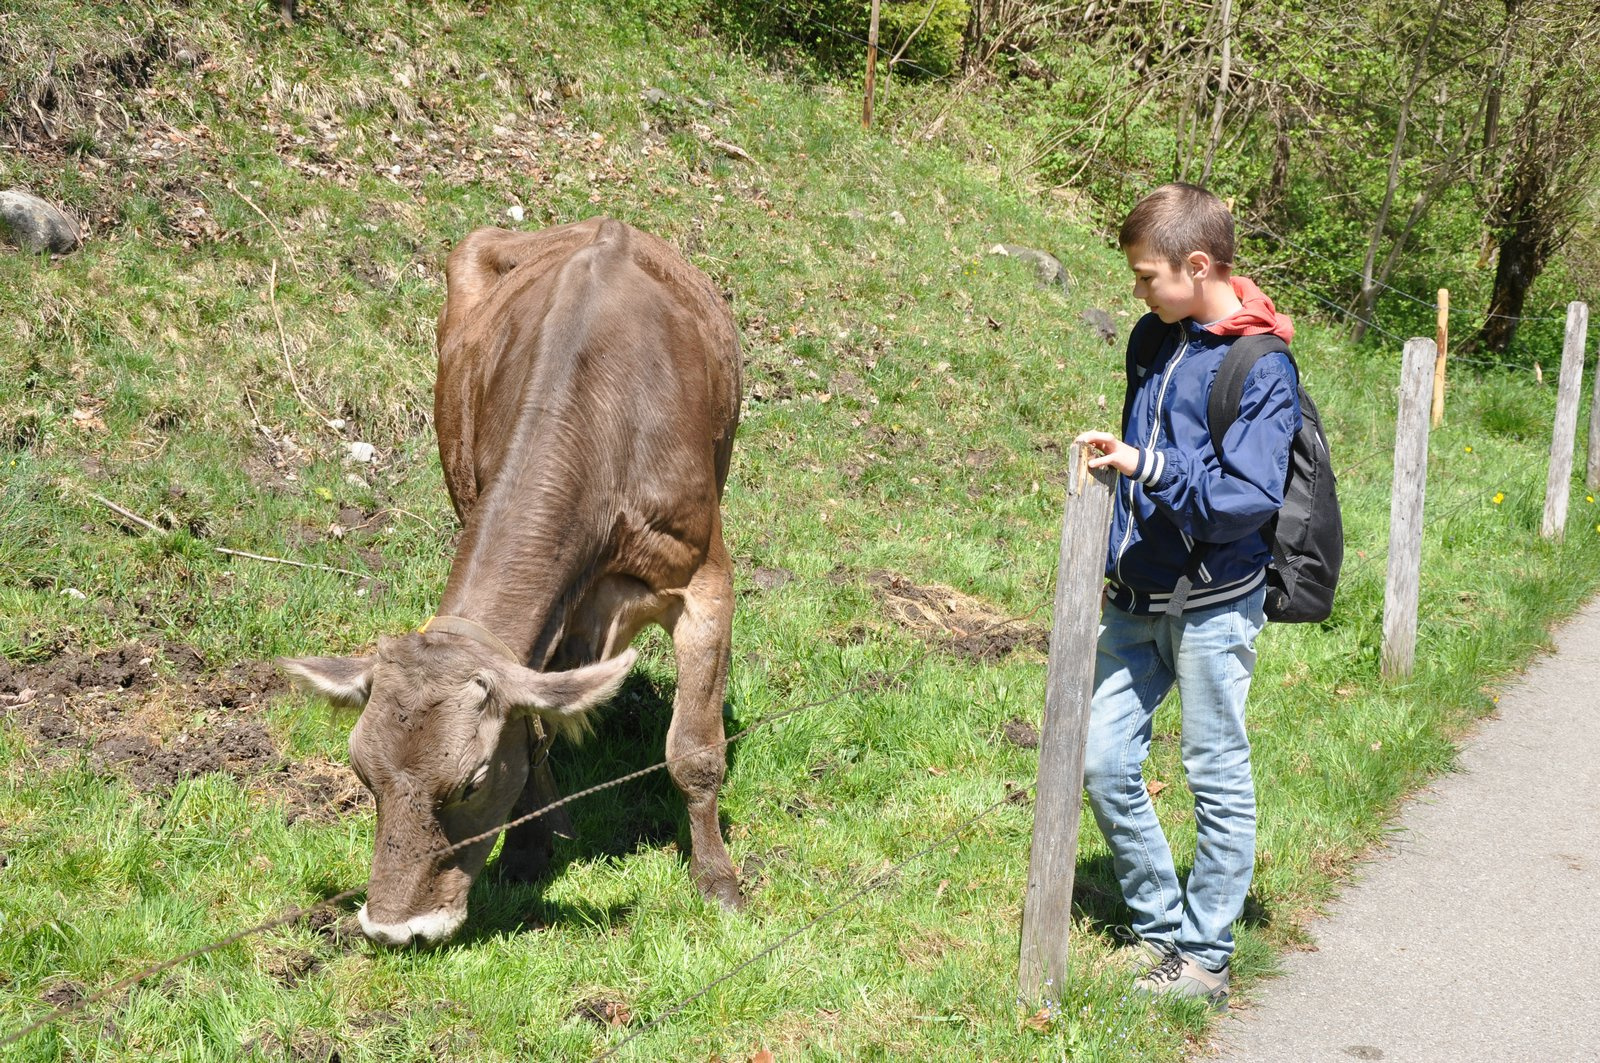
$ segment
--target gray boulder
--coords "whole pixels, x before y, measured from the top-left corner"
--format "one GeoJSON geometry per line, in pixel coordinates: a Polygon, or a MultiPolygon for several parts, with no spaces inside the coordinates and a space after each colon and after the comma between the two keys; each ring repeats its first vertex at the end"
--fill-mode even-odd
{"type": "Polygon", "coordinates": [[[994,245],[990,250],[990,254],[1011,257],[1029,263],[1033,266],[1039,283],[1046,286],[1059,286],[1064,294],[1070,291],[1069,278],[1066,270],[1054,256],[1046,252],[1022,246],[1001,243],[994,245]]]}
{"type": "Polygon", "coordinates": [[[6,230],[11,240],[25,250],[36,253],[67,254],[77,249],[82,243],[81,231],[73,219],[55,206],[28,193],[17,190],[0,191],[0,227],[6,230]]]}
{"type": "Polygon", "coordinates": [[[1098,335],[1108,345],[1115,343],[1118,337],[1118,331],[1112,317],[1106,310],[1098,308],[1091,308],[1083,311],[1080,316],[1098,335]]]}

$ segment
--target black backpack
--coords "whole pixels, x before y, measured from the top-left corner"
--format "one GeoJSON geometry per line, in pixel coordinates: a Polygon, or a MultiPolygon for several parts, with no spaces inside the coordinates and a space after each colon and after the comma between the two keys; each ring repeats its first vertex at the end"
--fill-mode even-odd
{"type": "MultiPolygon", "coordinates": [[[[1297,388],[1303,424],[1292,441],[1283,507],[1261,530],[1274,555],[1267,571],[1266,618],[1279,622],[1319,622],[1331,615],[1333,598],[1343,558],[1344,540],[1329,447],[1317,407],[1302,385],[1297,388]]],[[[1238,417],[1245,379],[1260,358],[1273,352],[1286,354],[1300,379],[1298,366],[1282,338],[1271,334],[1241,337],[1232,344],[1214,380],[1207,407],[1208,426],[1215,453],[1222,454],[1222,438],[1238,417]]],[[[1153,312],[1138,321],[1130,337],[1127,354],[1128,388],[1123,412],[1125,438],[1132,394],[1154,360],[1169,330],[1153,312]]],[[[1167,612],[1180,613],[1210,545],[1196,542],[1167,612]]]]}

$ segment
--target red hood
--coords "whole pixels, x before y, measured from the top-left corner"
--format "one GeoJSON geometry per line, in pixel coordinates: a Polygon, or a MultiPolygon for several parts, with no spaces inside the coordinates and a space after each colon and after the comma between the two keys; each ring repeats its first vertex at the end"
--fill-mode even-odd
{"type": "Polygon", "coordinates": [[[1276,311],[1273,303],[1252,280],[1244,277],[1232,277],[1230,281],[1232,289],[1243,305],[1239,311],[1221,321],[1205,326],[1207,330],[1217,335],[1236,336],[1275,334],[1288,343],[1292,342],[1294,327],[1289,317],[1276,311]]]}

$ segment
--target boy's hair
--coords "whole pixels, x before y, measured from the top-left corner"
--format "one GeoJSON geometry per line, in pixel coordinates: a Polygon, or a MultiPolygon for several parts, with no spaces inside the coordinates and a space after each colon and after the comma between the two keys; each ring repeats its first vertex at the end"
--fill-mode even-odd
{"type": "Polygon", "coordinates": [[[1120,228],[1118,239],[1120,250],[1142,244],[1148,252],[1163,257],[1174,270],[1181,268],[1187,256],[1195,251],[1203,251],[1226,272],[1232,267],[1235,251],[1234,219],[1225,204],[1212,193],[1196,185],[1174,182],[1160,186],[1142,199],[1129,214],[1120,228]]]}

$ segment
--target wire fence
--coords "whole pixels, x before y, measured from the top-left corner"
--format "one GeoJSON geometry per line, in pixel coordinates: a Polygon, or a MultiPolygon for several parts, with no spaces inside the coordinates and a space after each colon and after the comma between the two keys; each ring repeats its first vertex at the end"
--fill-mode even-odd
{"type": "MultiPolygon", "coordinates": [[[[1420,307],[1438,312],[1441,308],[1436,300],[1418,296],[1375,276],[1369,278],[1367,274],[1286,236],[1257,219],[1239,217],[1239,223],[1249,232],[1269,237],[1282,247],[1331,265],[1338,273],[1353,277],[1420,307]]],[[[1286,284],[1347,321],[1402,343],[1406,337],[1380,323],[1374,309],[1365,316],[1313,290],[1279,270],[1274,282],[1286,284]]],[[[873,47],[869,40],[817,17],[814,12],[801,12],[779,0],[772,0],[772,7],[790,16],[797,24],[825,31],[837,39],[859,45],[864,49],[873,47]]],[[[1449,305],[1444,308],[1447,315],[1472,321],[1511,320],[1526,323],[1558,323],[1566,321],[1564,315],[1507,315],[1449,305]]],[[[1136,174],[1113,165],[1096,154],[1091,154],[1085,163],[1144,187],[1152,187],[1162,181],[1151,174],[1136,174]]],[[[934,84],[958,80],[953,73],[938,73],[904,58],[892,57],[887,67],[905,66],[924,75],[934,84]]],[[[1458,362],[1491,369],[1516,368],[1507,362],[1474,358],[1453,353],[1449,357],[1458,362]]]]}
{"type": "MultiPolygon", "coordinates": [[[[1403,344],[1406,337],[1379,323],[1375,312],[1366,317],[1316,291],[1279,269],[1275,274],[1274,282],[1288,285],[1348,322],[1356,323],[1403,344]]],[[[1365,273],[1279,233],[1256,219],[1242,216],[1236,218],[1240,226],[1249,232],[1271,238],[1283,248],[1315,259],[1332,267],[1338,273],[1365,280],[1365,273]]],[[[1446,309],[1449,315],[1474,320],[1514,320],[1526,323],[1557,323],[1566,321],[1565,315],[1506,315],[1481,312],[1450,304],[1446,309]]],[[[1153,174],[1132,172],[1093,155],[1087,163],[1103,172],[1143,188],[1152,188],[1166,180],[1153,174]]],[[[1440,308],[1438,301],[1421,297],[1374,277],[1374,286],[1419,306],[1437,312],[1440,308]]],[[[1452,352],[1449,356],[1452,361],[1493,369],[1519,368],[1510,363],[1462,356],[1452,352]]]]}
{"type": "Polygon", "coordinates": [[[1008,792],[926,846],[889,868],[880,871],[843,899],[793,931],[780,938],[672,1005],[654,1020],[596,1056],[595,1061],[611,1058],[632,1041],[650,1032],[717,987],[747,970],[766,957],[885,885],[911,864],[950,843],[1007,803],[1013,803],[1034,788],[1030,786],[1008,792]]]}
{"type": "MultiPolygon", "coordinates": [[[[875,672],[871,677],[821,698],[775,712],[721,739],[570,794],[536,810],[422,856],[419,860],[430,865],[470,846],[492,838],[583,799],[626,784],[708,752],[723,751],[733,743],[784,720],[857,695],[882,691],[886,674],[891,683],[903,682],[943,646],[931,642],[890,673],[875,672]]],[[[367,891],[368,881],[311,905],[291,908],[274,916],[137,971],[100,990],[58,1006],[31,1023],[0,1038],[0,1050],[39,1031],[120,994],[161,973],[266,932],[298,923],[316,914],[333,911],[367,891]]],[[[657,1027],[679,1011],[797,937],[885,885],[905,867],[950,841],[1004,804],[1031,789],[1009,790],[1003,797],[967,819],[942,838],[872,878],[841,901],[671,1007],[652,1022],[603,1054],[599,1059],[612,1054],[629,1041],[657,1027]]],[[[992,622],[969,634],[974,639],[1031,619],[1042,605],[1025,614],[992,622]]]]}
{"type": "MultiPolygon", "coordinates": [[[[594,1057],[596,1061],[612,1058],[630,1044],[662,1026],[674,1016],[802,936],[892,883],[906,868],[958,838],[1005,805],[1026,799],[1033,785],[1008,791],[904,859],[871,875],[834,904],[674,1002],[653,1019],[594,1057]]],[[[290,908],[274,916],[134,972],[97,991],[59,1005],[26,1026],[0,1037],[0,1049],[14,1044],[43,1029],[119,995],[168,970],[259,935],[300,922],[318,913],[334,911],[368,890],[365,882],[307,906],[290,908]]],[[[420,857],[430,864],[539,818],[565,806],[669,768],[673,763],[717,751],[788,718],[864,693],[882,691],[884,672],[818,699],[775,712],[717,741],[580,790],[541,808],[420,857]]],[[[1380,324],[1374,315],[1366,318],[1286,275],[1276,278],[1345,319],[1403,343],[1406,338],[1380,324]]],[[[1250,232],[1269,237],[1283,247],[1333,266],[1337,271],[1367,281],[1366,274],[1287,237],[1257,221],[1241,217],[1241,224],[1250,232]]],[[[870,42],[856,34],[774,0],[771,5],[801,23],[867,48],[870,42]]],[[[1469,509],[1485,505],[1481,493],[1472,492],[1429,518],[1438,525],[1448,524],[1469,509]]],[[[1476,319],[1493,318],[1545,323],[1565,321],[1559,316],[1484,314],[1452,306],[1447,313],[1476,319]]],[[[903,682],[940,647],[931,643],[889,674],[892,683],[903,682]]],[[[1152,175],[1135,174],[1092,156],[1087,163],[1118,177],[1147,186],[1160,181],[1152,175]]],[[[1373,286],[1426,309],[1439,310],[1439,304],[1372,277],[1373,286]]],[[[911,68],[936,83],[955,80],[954,74],[936,72],[899,56],[887,65],[911,68]]],[[[1385,551],[1373,550],[1344,572],[1345,581],[1356,579],[1370,566],[1387,558],[1385,551]]],[[[998,621],[976,632],[979,636],[1031,618],[1034,612],[998,621]]],[[[1506,368],[1504,363],[1451,356],[1453,360],[1493,368],[1506,368]]],[[[1382,452],[1375,452],[1339,473],[1347,477],[1382,452]]]]}

